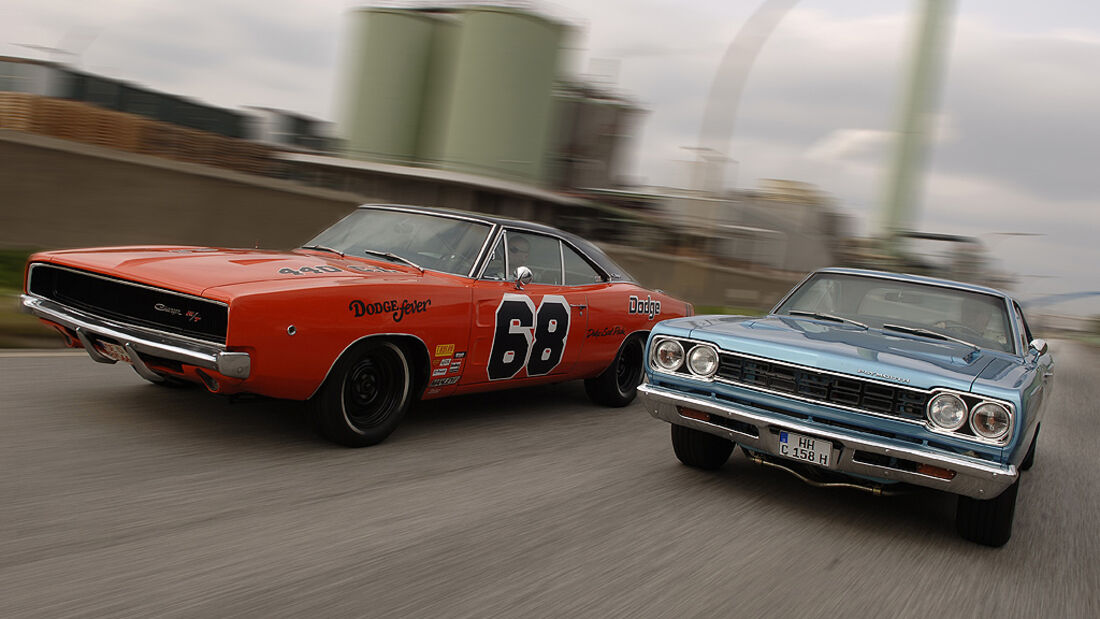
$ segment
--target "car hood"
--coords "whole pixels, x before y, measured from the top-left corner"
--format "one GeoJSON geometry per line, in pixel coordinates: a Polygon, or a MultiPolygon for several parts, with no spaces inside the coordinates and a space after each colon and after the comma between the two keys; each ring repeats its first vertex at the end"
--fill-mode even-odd
{"type": "Polygon", "coordinates": [[[923,389],[938,387],[969,390],[975,379],[998,355],[992,352],[977,350],[959,343],[935,341],[915,336],[801,318],[770,316],[762,318],[712,316],[682,319],[689,322],[680,326],[690,329],[689,337],[712,342],[729,351],[806,366],[813,368],[923,389]]]}
{"type": "Polygon", "coordinates": [[[36,255],[32,259],[76,268],[200,296],[208,289],[235,285],[270,282],[276,287],[282,283],[350,278],[408,279],[417,275],[417,270],[400,264],[341,258],[334,254],[330,257],[300,250],[284,251],[177,246],[156,246],[152,247],[112,247],[50,252],[36,255]]]}

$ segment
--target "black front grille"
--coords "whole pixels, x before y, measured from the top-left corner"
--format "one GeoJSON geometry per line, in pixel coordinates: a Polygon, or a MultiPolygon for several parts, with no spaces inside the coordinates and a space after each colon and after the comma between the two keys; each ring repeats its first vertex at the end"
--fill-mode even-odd
{"type": "Polygon", "coordinates": [[[149,287],[124,280],[87,273],[72,269],[44,264],[36,264],[32,267],[28,288],[30,293],[108,319],[223,344],[226,336],[228,309],[224,304],[158,288],[149,287]]]}
{"type": "Polygon", "coordinates": [[[741,385],[800,397],[812,401],[838,405],[877,414],[911,420],[923,420],[928,396],[922,392],[893,387],[888,385],[822,372],[778,362],[759,359],[722,352],[716,377],[741,385]]]}

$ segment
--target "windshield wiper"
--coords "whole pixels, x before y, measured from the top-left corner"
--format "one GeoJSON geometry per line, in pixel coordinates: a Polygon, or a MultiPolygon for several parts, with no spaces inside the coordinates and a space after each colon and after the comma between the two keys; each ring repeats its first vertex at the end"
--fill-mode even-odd
{"type": "Polygon", "coordinates": [[[975,344],[961,339],[932,330],[887,323],[883,325],[883,329],[895,330],[907,333],[931,338],[956,342],[973,348],[978,351],[982,349],[975,344]]]}
{"type": "Polygon", "coordinates": [[[857,321],[843,317],[825,313],[797,310],[788,310],[789,315],[810,317],[822,320],[827,320],[852,324],[866,329],[870,328],[867,325],[857,321]]]}
{"type": "Polygon", "coordinates": [[[419,265],[410,260],[392,252],[386,252],[369,249],[364,249],[363,252],[372,255],[382,256],[392,260],[402,262],[417,269],[423,274],[424,269],[419,265]]]}
{"type": "Polygon", "coordinates": [[[342,258],[345,257],[344,252],[337,250],[333,248],[321,245],[309,245],[300,247],[300,249],[316,250],[325,251],[337,254],[342,258]]]}

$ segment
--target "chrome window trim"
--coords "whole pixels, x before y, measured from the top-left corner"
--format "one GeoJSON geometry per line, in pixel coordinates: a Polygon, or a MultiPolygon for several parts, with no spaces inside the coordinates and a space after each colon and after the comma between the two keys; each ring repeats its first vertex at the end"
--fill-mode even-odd
{"type": "Polygon", "coordinates": [[[566,286],[566,274],[564,262],[564,242],[559,236],[558,241],[559,258],[560,268],[560,278],[562,286],[566,286]]]}
{"type": "Polygon", "coordinates": [[[480,278],[481,274],[487,266],[488,260],[488,253],[493,245],[490,241],[495,240],[499,232],[500,225],[492,224],[476,260],[471,267],[467,277],[472,279],[476,279],[480,278]],[[476,271],[477,277],[474,276],[476,271]]]}
{"type": "MultiPolygon", "coordinates": [[[[487,244],[488,248],[494,247],[499,237],[503,236],[505,240],[505,257],[506,269],[511,273],[507,249],[507,233],[511,232],[541,236],[551,238],[559,242],[560,272],[562,281],[561,286],[566,286],[565,281],[564,256],[563,247],[568,247],[581,256],[598,275],[604,278],[604,282],[593,282],[593,284],[601,283],[606,284],[613,283],[610,275],[604,270],[586,253],[559,235],[550,232],[538,230],[528,230],[521,228],[514,228],[500,225],[496,235],[490,235],[492,242],[487,244]]],[[[483,277],[488,261],[488,254],[486,253],[474,278],[479,280],[483,277]]],[[[575,284],[578,286],[591,284],[575,284]]],[[[482,251],[486,251],[485,246],[482,251]]]]}

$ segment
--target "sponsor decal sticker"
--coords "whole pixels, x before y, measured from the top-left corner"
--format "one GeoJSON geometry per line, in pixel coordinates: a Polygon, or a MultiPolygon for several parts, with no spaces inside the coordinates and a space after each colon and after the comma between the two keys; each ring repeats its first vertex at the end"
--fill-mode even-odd
{"type": "Polygon", "coordinates": [[[452,360],[451,358],[443,358],[438,362],[439,367],[446,367],[450,365],[452,360]]]}
{"type": "Polygon", "coordinates": [[[450,356],[454,354],[455,344],[441,344],[436,346],[434,356],[438,357],[445,356],[450,356]]]}
{"type": "Polygon", "coordinates": [[[434,370],[433,371],[432,375],[435,376],[442,376],[446,374],[447,374],[448,370],[447,368],[438,368],[434,370]]]}
{"type": "Polygon", "coordinates": [[[451,363],[449,367],[449,373],[455,373],[460,371],[462,366],[462,361],[456,361],[451,363]]]}
{"type": "Polygon", "coordinates": [[[349,309],[356,318],[378,314],[390,313],[394,322],[399,322],[408,315],[426,311],[431,304],[431,299],[419,300],[391,300],[372,302],[368,303],[360,300],[354,300],[349,303],[349,309]]]}
{"type": "Polygon", "coordinates": [[[642,299],[632,294],[629,298],[628,314],[636,314],[647,315],[650,320],[661,313],[661,302],[652,300],[651,296],[647,295],[646,299],[642,299]]]}
{"type": "Polygon", "coordinates": [[[466,352],[465,351],[462,351],[454,353],[454,358],[457,359],[461,359],[465,357],[466,356],[466,352]]]}
{"type": "Polygon", "coordinates": [[[589,328],[587,331],[586,338],[615,336],[616,335],[625,335],[625,332],[621,326],[616,325],[612,327],[605,327],[597,329],[589,328]]]}
{"type": "Polygon", "coordinates": [[[460,377],[458,376],[449,376],[442,378],[436,378],[432,380],[429,384],[429,386],[434,387],[446,386],[455,384],[459,381],[460,377]]]}

